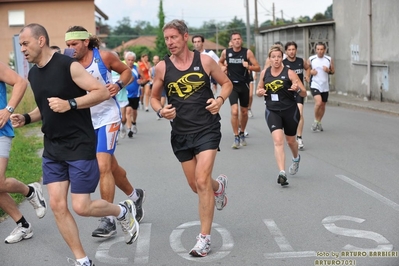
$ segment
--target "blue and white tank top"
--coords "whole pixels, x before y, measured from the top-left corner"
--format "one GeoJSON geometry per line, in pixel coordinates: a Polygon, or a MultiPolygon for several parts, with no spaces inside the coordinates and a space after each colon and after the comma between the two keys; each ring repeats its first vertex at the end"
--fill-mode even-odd
{"type": "MultiPolygon", "coordinates": [[[[114,123],[120,122],[121,118],[120,108],[115,97],[111,97],[111,98],[100,103],[90,108],[92,121],[94,129],[97,129],[103,126],[114,123]]],[[[91,63],[86,69],[91,75],[104,84],[112,83],[112,75],[110,70],[106,67],[101,58],[100,53],[98,49],[94,48],[93,51],[93,58],[91,63]]]]}
{"type": "MultiPolygon", "coordinates": [[[[7,103],[7,95],[6,86],[4,82],[0,82],[0,109],[4,109],[6,107],[7,103]]],[[[14,137],[14,131],[10,120],[8,120],[5,124],[0,130],[0,136],[14,137]]]]}

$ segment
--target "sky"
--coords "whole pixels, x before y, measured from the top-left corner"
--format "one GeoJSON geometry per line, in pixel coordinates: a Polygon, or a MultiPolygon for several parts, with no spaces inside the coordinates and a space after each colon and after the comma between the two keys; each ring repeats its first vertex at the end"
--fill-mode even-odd
{"type": "MultiPolygon", "coordinates": [[[[245,23],[247,19],[245,6],[246,0],[163,0],[163,9],[166,17],[165,22],[175,19],[184,19],[186,23],[189,27],[201,27],[204,22],[208,22],[213,20],[216,22],[230,22],[235,16],[239,19],[242,19],[245,23]]],[[[135,21],[147,21],[154,26],[158,25],[158,18],[159,0],[95,0],[95,4],[110,18],[102,22],[113,27],[118,25],[118,21],[125,17],[129,17],[131,21],[131,26],[135,25],[135,21]]],[[[324,13],[328,6],[332,4],[333,0],[274,0],[275,17],[281,18],[282,12],[284,19],[289,20],[293,17],[308,16],[312,18],[316,13],[324,13]]],[[[257,0],[258,6],[258,20],[259,26],[263,21],[272,20],[273,2],[268,0],[257,0]]],[[[254,3],[256,0],[248,0],[249,4],[249,18],[250,24],[253,24],[255,19],[255,12],[254,3]]]]}

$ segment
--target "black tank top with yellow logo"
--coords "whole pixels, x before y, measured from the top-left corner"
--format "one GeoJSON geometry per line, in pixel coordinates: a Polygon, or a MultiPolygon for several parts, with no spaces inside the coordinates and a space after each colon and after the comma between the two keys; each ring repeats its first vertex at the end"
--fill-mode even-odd
{"type": "Polygon", "coordinates": [[[279,110],[285,110],[291,107],[296,104],[295,96],[296,92],[287,90],[292,86],[292,82],[289,78],[288,73],[289,67],[288,69],[285,65],[283,69],[277,76],[272,76],[271,71],[271,67],[267,68],[264,77],[264,87],[266,91],[267,96],[265,96],[266,107],[270,110],[278,111],[279,110]]]}
{"type": "Polygon", "coordinates": [[[219,122],[220,118],[219,114],[213,115],[207,110],[205,109],[207,105],[207,100],[214,97],[210,84],[210,78],[203,68],[200,58],[200,54],[198,51],[194,51],[194,57],[191,66],[186,70],[182,71],[178,70],[167,56],[165,56],[165,60],[166,70],[164,78],[164,89],[165,89],[169,104],[176,108],[176,116],[171,123],[173,132],[177,134],[190,134],[199,132],[219,122]]]}

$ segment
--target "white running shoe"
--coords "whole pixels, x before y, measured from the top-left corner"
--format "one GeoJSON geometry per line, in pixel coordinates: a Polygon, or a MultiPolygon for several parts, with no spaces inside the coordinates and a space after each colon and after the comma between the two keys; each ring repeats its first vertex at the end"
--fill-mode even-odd
{"type": "Polygon", "coordinates": [[[318,127],[318,122],[314,121],[316,122],[313,122],[311,126],[311,129],[313,132],[317,132],[316,131],[318,127]]]}
{"type": "Polygon", "coordinates": [[[132,130],[133,134],[137,134],[138,130],[137,131],[137,126],[136,125],[132,125],[132,130]]]}
{"type": "Polygon", "coordinates": [[[125,241],[127,244],[131,244],[136,241],[139,235],[139,223],[135,220],[136,212],[135,206],[132,200],[126,200],[119,203],[122,207],[125,207],[127,211],[124,216],[120,219],[117,220],[119,221],[125,236],[125,241]]]}
{"type": "Polygon", "coordinates": [[[215,205],[217,210],[223,210],[223,209],[227,204],[226,187],[227,189],[228,180],[227,176],[226,176],[222,174],[218,176],[216,180],[222,187],[222,191],[218,194],[215,193],[215,205]]]}
{"type": "Polygon", "coordinates": [[[11,244],[12,243],[16,243],[24,239],[28,239],[32,237],[33,235],[32,227],[30,223],[28,228],[24,228],[20,222],[17,226],[5,240],[5,243],[11,244]]]}
{"type": "Polygon", "coordinates": [[[34,192],[28,199],[27,197],[28,200],[34,208],[36,212],[36,214],[39,218],[43,218],[45,216],[47,209],[47,205],[45,200],[43,196],[41,185],[39,183],[35,182],[28,185],[29,186],[34,188],[34,192]]]}
{"type": "Polygon", "coordinates": [[[290,167],[289,168],[289,173],[292,175],[294,175],[298,172],[300,160],[300,156],[298,153],[298,158],[296,161],[293,157],[292,162],[292,163],[290,167]]]}
{"type": "Polygon", "coordinates": [[[302,138],[297,138],[298,148],[299,150],[303,150],[304,148],[304,144],[302,138]]]}
{"type": "Polygon", "coordinates": [[[248,117],[251,118],[253,117],[253,113],[252,113],[251,109],[248,109],[248,117]]]}
{"type": "Polygon", "coordinates": [[[125,126],[123,125],[121,125],[120,136],[122,139],[126,137],[127,132],[125,126]]]}
{"type": "Polygon", "coordinates": [[[240,142],[240,146],[247,146],[247,143],[245,138],[245,134],[243,132],[241,135],[241,132],[239,136],[240,142]]]}
{"type": "Polygon", "coordinates": [[[235,136],[234,142],[232,146],[233,149],[239,149],[240,147],[240,138],[238,135],[236,138],[235,136]]]}
{"type": "Polygon", "coordinates": [[[323,128],[321,122],[318,122],[317,127],[317,131],[323,131],[323,128]]]}
{"type": "Polygon", "coordinates": [[[200,234],[197,237],[197,243],[189,253],[191,255],[195,257],[204,257],[209,253],[211,249],[210,247],[211,243],[209,239],[206,239],[206,237],[200,234]]]}
{"type": "Polygon", "coordinates": [[[75,260],[70,258],[67,258],[67,262],[74,266],[95,266],[93,262],[90,259],[88,263],[86,260],[86,262],[82,264],[75,260]]]}

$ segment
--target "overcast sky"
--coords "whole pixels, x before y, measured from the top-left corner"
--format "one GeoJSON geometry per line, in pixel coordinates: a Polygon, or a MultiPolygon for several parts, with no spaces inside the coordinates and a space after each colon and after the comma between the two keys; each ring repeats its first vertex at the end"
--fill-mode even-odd
{"type": "MultiPolygon", "coordinates": [[[[163,7],[166,18],[165,22],[175,19],[184,19],[189,26],[194,27],[199,27],[203,25],[203,22],[214,20],[217,22],[229,22],[236,16],[246,22],[246,15],[245,0],[163,0],[163,7]]],[[[109,17],[109,20],[103,22],[113,27],[124,17],[129,17],[133,26],[136,20],[147,21],[154,25],[158,25],[158,19],[157,15],[159,7],[159,0],[95,0],[95,4],[109,17]]],[[[275,16],[281,18],[281,10],[283,10],[283,17],[287,20],[293,17],[306,16],[312,17],[317,13],[324,13],[328,6],[332,4],[333,0],[275,0],[275,16]]],[[[258,4],[258,19],[259,25],[263,22],[272,18],[272,1],[266,0],[257,0],[258,4]]],[[[254,4],[255,0],[248,0],[249,4],[249,15],[250,23],[253,24],[255,16],[254,4]]]]}

